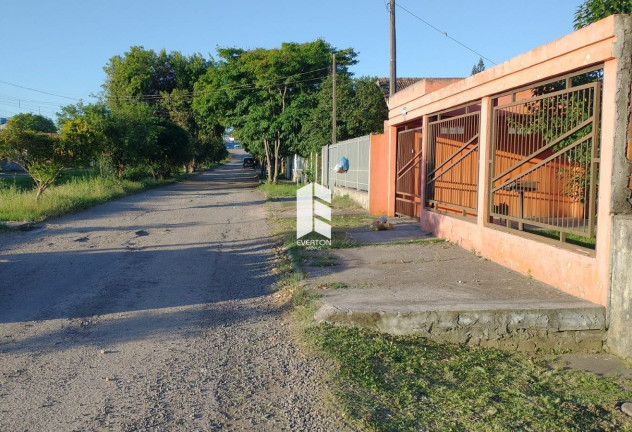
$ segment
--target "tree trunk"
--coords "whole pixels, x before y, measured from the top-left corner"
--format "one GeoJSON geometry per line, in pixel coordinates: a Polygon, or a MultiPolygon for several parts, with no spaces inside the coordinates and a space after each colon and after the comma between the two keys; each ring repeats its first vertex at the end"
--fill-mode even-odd
{"type": "Polygon", "coordinates": [[[280,145],[281,141],[279,132],[278,134],[277,132],[276,138],[274,144],[274,164],[273,183],[276,184],[278,183],[279,157],[280,145]]]}
{"type": "Polygon", "coordinates": [[[37,188],[36,201],[39,201],[41,195],[42,195],[46,188],[46,186],[42,185],[38,185],[37,188]]]}
{"type": "Polygon", "coordinates": [[[267,176],[267,181],[270,182],[272,181],[272,174],[270,170],[272,166],[271,161],[271,157],[272,157],[270,148],[270,144],[268,140],[266,139],[263,140],[266,154],[267,176]]]}

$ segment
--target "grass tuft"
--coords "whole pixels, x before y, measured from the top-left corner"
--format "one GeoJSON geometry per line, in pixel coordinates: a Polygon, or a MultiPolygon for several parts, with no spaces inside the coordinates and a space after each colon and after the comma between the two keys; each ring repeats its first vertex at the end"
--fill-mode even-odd
{"type": "MultiPolygon", "coordinates": [[[[568,233],[566,236],[566,243],[594,250],[596,247],[596,237],[586,237],[575,234],[568,233]]],[[[559,241],[560,236],[560,232],[555,230],[529,229],[525,229],[525,232],[545,237],[551,239],[559,241]]]]}
{"type": "Polygon", "coordinates": [[[285,182],[276,184],[267,182],[263,183],[259,186],[259,190],[264,194],[266,198],[270,199],[274,199],[292,197],[296,197],[296,192],[301,185],[298,185],[294,183],[289,183],[285,182]]]}
{"type": "Polygon", "coordinates": [[[438,343],[416,336],[396,337],[360,329],[321,325],[306,329],[306,334],[314,344],[339,364],[339,369],[335,378],[338,398],[345,413],[368,429],[380,431],[423,430],[501,431],[514,430],[551,431],[632,431],[632,421],[618,410],[619,403],[632,399],[632,391],[624,390],[616,379],[599,377],[591,373],[550,368],[546,361],[525,354],[504,352],[499,350],[438,343]]]}
{"type": "Polygon", "coordinates": [[[26,186],[28,177],[21,177],[19,184],[6,181],[0,183],[0,221],[27,221],[40,222],[48,218],[55,217],[85,209],[100,203],[145,189],[171,183],[176,180],[162,180],[144,179],[139,181],[119,180],[111,178],[103,178],[93,174],[84,175],[69,177],[59,184],[52,186],[36,201],[36,192],[26,186]]]}

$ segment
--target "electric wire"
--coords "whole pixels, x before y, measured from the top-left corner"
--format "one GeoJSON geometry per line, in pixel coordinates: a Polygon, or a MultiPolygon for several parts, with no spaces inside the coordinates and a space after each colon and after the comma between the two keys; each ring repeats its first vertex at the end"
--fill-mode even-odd
{"type": "Polygon", "coordinates": [[[31,91],[49,95],[57,97],[71,100],[79,102],[81,100],[79,99],[78,99],[53,93],[28,87],[13,83],[2,80],[0,80],[0,83],[11,86],[31,91]]]}
{"type": "MultiPolygon", "coordinates": [[[[243,90],[246,91],[250,90],[255,91],[268,90],[283,85],[291,87],[298,84],[308,83],[312,82],[316,84],[326,79],[328,75],[320,75],[315,77],[302,79],[294,79],[308,74],[313,74],[324,71],[330,71],[332,67],[322,67],[282,77],[279,77],[269,81],[257,82],[250,82],[237,85],[227,86],[220,86],[211,90],[199,91],[192,91],[180,93],[180,96],[188,100],[217,92],[227,92],[243,90]]],[[[0,95],[0,105],[22,108],[22,105],[31,112],[45,112],[56,114],[50,107],[63,107],[58,103],[50,101],[38,101],[20,98],[14,96],[0,95]],[[50,105],[43,109],[41,105],[50,105]]],[[[146,94],[136,95],[112,94],[111,97],[126,100],[144,102],[157,102],[163,99],[170,97],[172,93],[146,94]]],[[[0,83],[52,96],[65,98],[74,101],[81,102],[81,99],[72,98],[55,93],[36,89],[0,80],[0,83]]]]}
{"type": "Polygon", "coordinates": [[[451,36],[449,36],[447,32],[440,29],[435,26],[429,22],[420,17],[411,11],[402,6],[397,2],[395,6],[404,11],[413,17],[419,20],[431,28],[460,45],[466,49],[476,54],[480,57],[486,60],[493,65],[497,65],[497,63],[470,47],[461,42],[455,38],[451,36]]]}

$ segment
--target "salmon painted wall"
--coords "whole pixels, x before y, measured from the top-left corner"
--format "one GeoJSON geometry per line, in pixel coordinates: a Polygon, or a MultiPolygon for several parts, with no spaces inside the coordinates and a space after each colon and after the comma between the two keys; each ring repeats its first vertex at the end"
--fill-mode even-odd
{"type": "Polygon", "coordinates": [[[370,214],[378,216],[387,215],[389,211],[388,191],[389,187],[389,138],[387,134],[372,134],[370,137],[370,169],[369,192],[369,210],[370,214]]]}
{"type": "Polygon", "coordinates": [[[478,225],[473,222],[423,210],[421,218],[421,229],[433,232],[437,236],[458,244],[465,249],[474,251],[484,257],[511,269],[549,284],[567,293],[605,306],[607,302],[607,285],[608,267],[601,268],[596,258],[580,248],[575,251],[534,240],[499,230],[478,225]]]}

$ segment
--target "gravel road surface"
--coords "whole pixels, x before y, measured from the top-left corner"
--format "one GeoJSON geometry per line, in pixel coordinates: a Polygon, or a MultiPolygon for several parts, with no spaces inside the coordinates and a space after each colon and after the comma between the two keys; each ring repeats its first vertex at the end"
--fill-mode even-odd
{"type": "Polygon", "coordinates": [[[114,201],[75,215],[54,220],[32,231],[0,234],[0,431],[101,431],[326,430],[337,431],[345,429],[340,419],[324,407],[323,360],[305,356],[292,341],[282,310],[268,290],[276,278],[271,270],[275,259],[266,221],[265,210],[252,169],[241,169],[243,152],[235,149],[231,163],[186,182],[114,201]]]}

